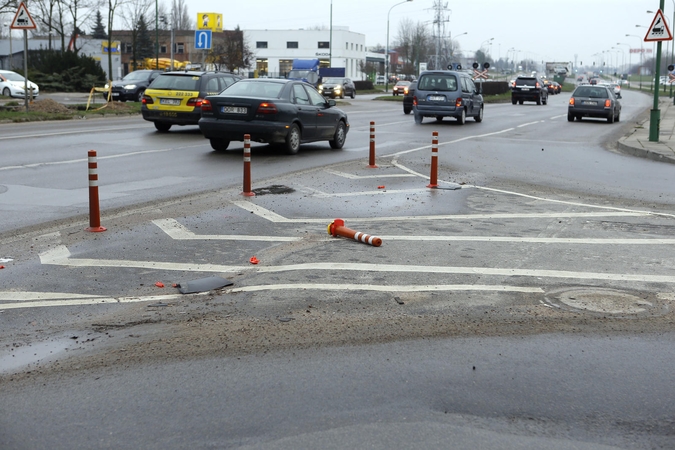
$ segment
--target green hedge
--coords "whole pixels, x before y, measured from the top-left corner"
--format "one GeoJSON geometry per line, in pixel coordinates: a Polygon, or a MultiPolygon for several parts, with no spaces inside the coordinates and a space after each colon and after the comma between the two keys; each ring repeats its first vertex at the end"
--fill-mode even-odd
{"type": "Polygon", "coordinates": [[[99,62],[88,56],[77,54],[71,51],[43,50],[32,50],[28,52],[28,78],[39,85],[41,91],[78,92],[86,92],[95,86],[102,86],[106,81],[106,74],[101,67],[99,62]]]}

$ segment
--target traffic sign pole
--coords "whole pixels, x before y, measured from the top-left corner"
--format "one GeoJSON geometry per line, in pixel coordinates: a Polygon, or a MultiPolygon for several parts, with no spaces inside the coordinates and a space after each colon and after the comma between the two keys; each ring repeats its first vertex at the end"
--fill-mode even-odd
{"type": "Polygon", "coordinates": [[[654,95],[654,101],[652,110],[650,112],[649,141],[654,142],[659,142],[660,126],[659,93],[660,69],[661,59],[662,41],[667,40],[672,40],[672,35],[663,15],[664,4],[665,0],[660,0],[660,7],[657,11],[644,39],[645,42],[657,42],[656,62],[655,66],[654,95]]]}

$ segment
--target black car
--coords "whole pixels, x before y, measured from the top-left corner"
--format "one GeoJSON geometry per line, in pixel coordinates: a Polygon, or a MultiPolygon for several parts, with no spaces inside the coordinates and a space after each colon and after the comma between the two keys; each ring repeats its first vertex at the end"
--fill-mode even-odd
{"type": "Polygon", "coordinates": [[[538,105],[546,105],[548,98],[548,89],[542,80],[537,77],[526,77],[520,76],[515,79],[511,94],[512,98],[512,105],[518,103],[522,105],[524,101],[534,101],[538,105]]]}
{"type": "Polygon", "coordinates": [[[244,141],[244,134],[249,134],[251,141],[267,143],[282,148],[289,154],[297,153],[301,143],[320,141],[328,141],[332,149],[341,149],[344,145],[349,127],[347,115],[335,106],[335,100],[327,100],[312,86],[301,81],[284,79],[245,79],[234,84],[219,94],[206,97],[201,104],[201,117],[199,127],[204,136],[210,140],[211,146],[216,151],[225,151],[231,141],[244,141]]]}
{"type": "Polygon", "coordinates": [[[325,78],[319,85],[318,90],[322,95],[333,98],[345,98],[346,94],[352,98],[355,98],[356,90],[354,83],[350,78],[331,77],[329,78],[325,78]]]}
{"type": "Polygon", "coordinates": [[[413,102],[416,89],[417,85],[416,81],[410,84],[404,91],[403,104],[403,110],[404,114],[410,114],[413,108],[413,102]]]}
{"type": "Polygon", "coordinates": [[[203,99],[208,95],[217,94],[243,77],[231,73],[208,71],[177,71],[163,73],[147,88],[142,99],[141,113],[145,120],[152,121],[159,132],[167,132],[174,125],[197,125],[201,115],[201,107],[203,99]]]}
{"type": "MultiPolygon", "coordinates": [[[[120,80],[113,81],[110,96],[110,100],[127,101],[135,101],[140,102],[146,89],[163,71],[159,70],[136,70],[128,74],[120,80]]],[[[108,92],[104,92],[103,96],[108,101],[108,92]]],[[[110,85],[106,84],[104,88],[108,89],[110,85]]]]}
{"type": "Polygon", "coordinates": [[[581,85],[575,89],[570,98],[568,106],[568,121],[573,122],[575,119],[581,121],[583,117],[605,118],[610,123],[617,122],[620,120],[621,104],[617,99],[613,91],[610,87],[602,85],[581,85]]]}

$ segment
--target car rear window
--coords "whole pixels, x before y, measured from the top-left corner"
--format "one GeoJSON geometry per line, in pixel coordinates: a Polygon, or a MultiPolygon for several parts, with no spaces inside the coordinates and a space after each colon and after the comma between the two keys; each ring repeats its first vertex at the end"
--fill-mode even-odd
{"type": "Polygon", "coordinates": [[[608,93],[605,88],[585,87],[580,87],[573,93],[573,97],[578,97],[599,98],[608,98],[608,93]]]}
{"type": "Polygon", "coordinates": [[[223,91],[223,94],[238,96],[265,97],[278,98],[284,86],[282,83],[259,81],[251,81],[243,80],[233,84],[223,91]]]}
{"type": "Polygon", "coordinates": [[[516,85],[519,86],[524,86],[522,85],[529,86],[536,86],[537,80],[534,78],[518,78],[516,81],[516,85]]]}
{"type": "Polygon", "coordinates": [[[154,80],[150,87],[153,89],[175,90],[194,91],[199,91],[199,85],[200,77],[195,75],[172,75],[164,74],[166,75],[161,75],[154,80]]]}
{"type": "Polygon", "coordinates": [[[421,77],[418,83],[418,90],[422,91],[426,90],[445,91],[456,91],[458,88],[457,78],[453,75],[445,74],[429,74],[421,77]]]}

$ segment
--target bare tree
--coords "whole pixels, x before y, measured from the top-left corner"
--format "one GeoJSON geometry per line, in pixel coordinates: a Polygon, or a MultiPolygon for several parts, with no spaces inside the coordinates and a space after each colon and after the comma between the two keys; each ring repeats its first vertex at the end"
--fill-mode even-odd
{"type": "Polygon", "coordinates": [[[172,0],[171,7],[172,28],[179,30],[190,30],[195,28],[194,20],[190,17],[187,6],[186,0],[172,0]]]}
{"type": "Polygon", "coordinates": [[[18,7],[18,2],[15,0],[0,0],[0,13],[4,13],[8,12],[15,13],[18,7]]]}
{"type": "Polygon", "coordinates": [[[420,61],[426,60],[429,54],[432,38],[428,27],[422,22],[413,23],[411,19],[406,18],[400,21],[395,46],[403,61],[403,74],[412,75],[418,71],[420,61]]]}
{"type": "Polygon", "coordinates": [[[238,26],[233,30],[223,31],[222,36],[214,37],[212,48],[208,53],[207,58],[207,62],[213,63],[218,71],[223,68],[236,73],[240,69],[250,67],[255,58],[255,54],[251,50],[244,38],[243,32],[238,26]]]}

